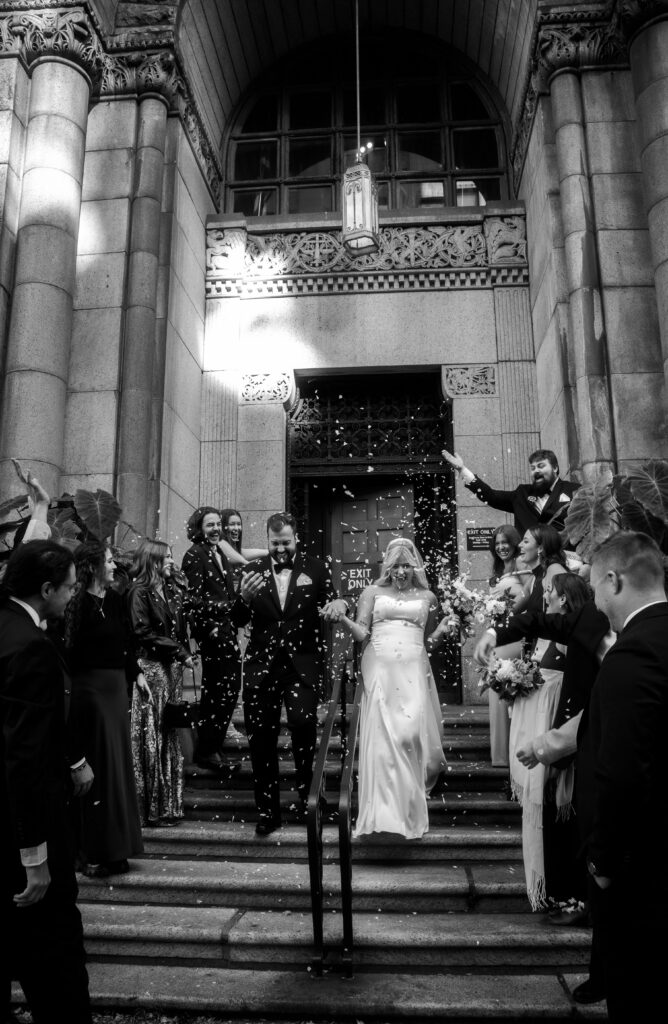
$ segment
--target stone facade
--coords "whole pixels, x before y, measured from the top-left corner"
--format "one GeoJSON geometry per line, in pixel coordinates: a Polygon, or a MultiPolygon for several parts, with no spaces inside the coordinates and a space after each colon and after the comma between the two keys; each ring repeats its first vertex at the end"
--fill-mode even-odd
{"type": "MultiPolygon", "coordinates": [[[[241,509],[248,542],[260,543],[265,514],[283,505],[286,494],[286,419],[301,375],[427,369],[441,372],[443,393],[451,403],[455,446],[481,475],[509,488],[525,478],[527,454],[539,444],[558,451],[564,474],[593,479],[600,470],[668,456],[665,391],[668,371],[668,159],[668,4],[654,0],[614,0],[567,4],[533,0],[512,10],[506,31],[527,41],[505,53],[504,41],[481,36],[480,64],[504,107],[513,200],[480,208],[395,212],[382,218],[380,251],[353,261],[342,246],[336,218],[247,218],[220,214],[225,132],[238,102],[267,67],[269,48],[220,67],[225,78],[212,90],[201,55],[212,48],[195,3],[1,1],[0,6],[0,343],[2,379],[0,486],[3,498],[17,492],[11,456],[32,465],[52,492],[99,486],[118,493],[127,519],[142,533],[162,536],[183,551],[185,518],[200,500],[241,509]],[[249,69],[232,96],[232,67],[249,69]]],[[[497,525],[500,515],[458,492],[461,559],[481,581],[488,573],[487,554],[464,551],[465,526],[497,525]]],[[[229,34],[221,12],[217,46],[250,54],[252,40],[229,34]]],[[[332,0],[318,0],[324,25],[332,0]]]]}

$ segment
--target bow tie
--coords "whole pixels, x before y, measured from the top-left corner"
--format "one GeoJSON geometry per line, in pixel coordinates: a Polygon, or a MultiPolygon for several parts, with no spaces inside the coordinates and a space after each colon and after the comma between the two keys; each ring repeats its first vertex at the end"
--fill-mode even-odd
{"type": "Polygon", "coordinates": [[[293,567],[293,563],[289,564],[280,565],[276,563],[274,565],[274,571],[277,575],[285,571],[292,571],[293,567]]]}

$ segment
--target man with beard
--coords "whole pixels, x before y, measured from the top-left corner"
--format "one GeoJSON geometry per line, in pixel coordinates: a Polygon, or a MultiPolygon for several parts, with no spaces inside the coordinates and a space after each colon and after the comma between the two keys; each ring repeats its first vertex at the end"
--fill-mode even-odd
{"type": "Polygon", "coordinates": [[[240,761],[230,761],[222,751],[225,738],[239,694],[241,679],[240,652],[230,614],[235,597],[233,572],[219,544],[223,534],[219,510],[206,506],[197,509],[188,522],[188,535],[193,544],[185,553],[181,568],[188,581],[188,604],[192,633],[198,644],[202,660],[202,681],[196,755],[196,764],[228,777],[240,768],[240,761]]]}
{"type": "Polygon", "coordinates": [[[295,518],[287,513],[278,513],[269,517],[267,525],[269,555],[250,562],[244,572],[233,616],[240,625],[251,622],[251,634],[244,658],[244,712],[253,769],[255,801],[260,816],[255,832],[267,836],[281,826],[278,753],[277,749],[281,711],[285,703],[296,771],[296,785],[301,806],[296,817],[303,821],[312,777],[312,768],[316,742],[317,706],[323,695],[324,650],[321,634],[321,621],[336,622],[347,610],[346,602],[336,597],[328,565],[320,560],[298,552],[295,518]]]}
{"type": "Polygon", "coordinates": [[[0,818],[3,828],[0,844],[0,893],[5,951],[1,959],[0,979],[3,1020],[12,1020],[8,1006],[11,978],[19,979],[35,1024],[49,1024],[56,1020],[80,1024],[92,1024],[81,917],[76,904],[77,890],[68,808],[69,796],[84,796],[94,777],[84,758],[73,759],[66,727],[70,683],[58,649],[41,627],[46,619],[61,619],[77,583],[71,551],[51,541],[34,541],[20,545],[10,558],[0,591],[0,818]]]}
{"type": "Polygon", "coordinates": [[[513,514],[515,527],[523,535],[529,527],[550,524],[559,530],[563,529],[565,517],[572,497],[580,484],[560,479],[558,462],[554,451],[540,448],[529,456],[530,484],[522,484],[511,491],[494,489],[465,466],[461,456],[443,450],[442,455],[457,472],[465,486],[475,494],[477,498],[493,508],[513,514]]]}

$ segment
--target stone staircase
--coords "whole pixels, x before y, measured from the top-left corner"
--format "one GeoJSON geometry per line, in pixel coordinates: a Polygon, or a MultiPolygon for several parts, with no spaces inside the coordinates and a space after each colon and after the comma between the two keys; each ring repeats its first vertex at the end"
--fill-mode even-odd
{"type": "MultiPolygon", "coordinates": [[[[385,1022],[407,1018],[413,1021],[560,1020],[604,1016],[603,1006],[577,1007],[569,993],[586,975],[591,933],[581,928],[555,928],[528,910],[521,858],[520,808],[507,798],[506,771],[490,767],[487,709],[444,708],[447,786],[430,804],[430,832],[421,842],[373,837],[353,842],[355,976],[347,980],[338,969],[335,952],[323,977],[315,977],[309,966],[313,951],[305,825],[290,824],[292,767],[288,735],[282,737],[285,827],[268,837],[256,837],[249,762],[243,740],[228,742],[228,751],[245,757],[242,769],[229,784],[195,767],[187,767],[186,820],[177,828],[145,829],[145,854],[128,875],[106,880],[81,878],[80,899],[90,960],[91,990],[96,1007],[216,1014],[219,1019],[385,1022]]],[[[341,940],[337,828],[324,826],[325,937],[334,944],[341,940]]],[[[334,746],[327,776],[328,790],[336,791],[341,766],[334,746]]],[[[242,732],[242,717],[237,713],[234,725],[242,732]]]]}

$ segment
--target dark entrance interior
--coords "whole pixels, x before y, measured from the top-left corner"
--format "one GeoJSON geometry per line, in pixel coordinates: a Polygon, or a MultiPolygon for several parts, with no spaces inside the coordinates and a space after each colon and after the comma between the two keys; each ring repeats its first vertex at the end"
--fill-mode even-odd
{"type": "MultiPolygon", "coordinates": [[[[298,518],[301,542],[310,553],[322,558],[331,558],[334,581],[340,592],[354,602],[365,585],[377,577],[385,548],[392,537],[411,536],[424,556],[431,587],[435,590],[438,561],[444,557],[454,567],[456,557],[455,522],[451,474],[445,472],[440,453],[450,442],[452,432],[450,406],[441,398],[439,374],[417,374],[319,378],[300,381],[298,400],[289,419],[289,472],[290,508],[298,518]]],[[[461,700],[460,650],[457,644],[447,644],[432,656],[432,666],[442,700],[453,703],[461,700]]]]}

